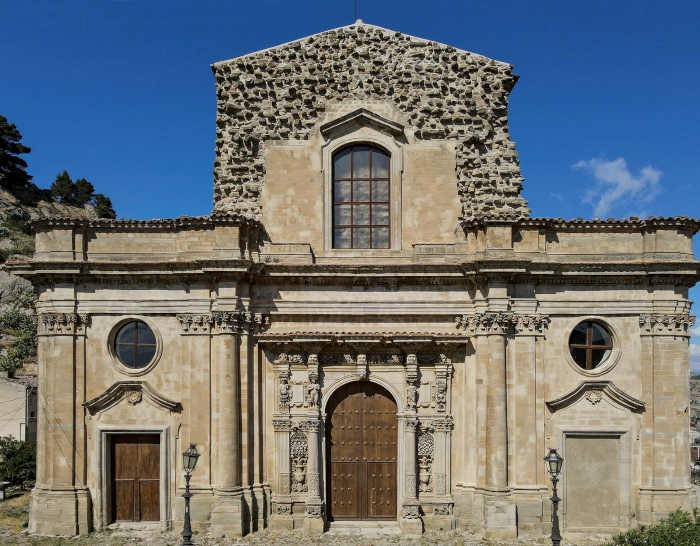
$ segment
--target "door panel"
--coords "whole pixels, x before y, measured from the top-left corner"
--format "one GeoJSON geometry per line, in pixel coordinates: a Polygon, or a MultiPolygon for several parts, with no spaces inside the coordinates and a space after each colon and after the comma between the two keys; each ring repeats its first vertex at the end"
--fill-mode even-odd
{"type": "Polygon", "coordinates": [[[354,383],[340,390],[329,403],[327,433],[329,518],[334,519],[396,519],[396,472],[397,434],[396,404],[387,391],[376,385],[369,383],[354,383]]]}
{"type": "Polygon", "coordinates": [[[125,434],[112,436],[111,443],[112,487],[112,521],[158,521],[160,517],[160,451],[159,434],[125,434]]]}

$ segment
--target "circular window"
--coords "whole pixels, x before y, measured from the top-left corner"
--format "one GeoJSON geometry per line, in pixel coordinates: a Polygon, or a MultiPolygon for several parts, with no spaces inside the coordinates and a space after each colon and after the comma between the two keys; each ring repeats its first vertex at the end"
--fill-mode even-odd
{"type": "Polygon", "coordinates": [[[154,360],[157,350],[157,345],[156,338],[152,329],[143,320],[130,320],[119,327],[114,338],[114,352],[120,362],[129,369],[140,369],[145,367],[154,360]]]}
{"type": "Polygon", "coordinates": [[[609,330],[601,323],[594,321],[583,321],[574,328],[569,338],[569,348],[571,356],[578,366],[585,370],[592,370],[604,364],[611,356],[613,349],[612,336],[609,330]]]}

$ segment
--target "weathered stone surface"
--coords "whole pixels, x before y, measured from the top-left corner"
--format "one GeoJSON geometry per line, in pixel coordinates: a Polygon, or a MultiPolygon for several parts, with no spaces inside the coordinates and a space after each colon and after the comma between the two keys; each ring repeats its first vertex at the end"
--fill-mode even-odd
{"type": "Polygon", "coordinates": [[[455,142],[457,160],[455,180],[461,202],[463,218],[521,218],[530,214],[521,192],[522,180],[516,151],[508,131],[508,96],[517,79],[511,65],[448,46],[367,24],[355,24],[325,32],[286,44],[213,65],[217,89],[217,125],[214,198],[216,211],[231,211],[260,219],[260,193],[265,177],[264,143],[276,140],[305,140],[319,123],[329,102],[353,99],[390,102],[403,113],[417,141],[446,140],[455,142]]]}

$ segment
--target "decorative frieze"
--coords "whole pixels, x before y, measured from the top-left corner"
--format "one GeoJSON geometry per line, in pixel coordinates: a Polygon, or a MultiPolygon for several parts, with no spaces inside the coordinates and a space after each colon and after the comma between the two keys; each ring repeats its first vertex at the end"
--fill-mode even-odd
{"type": "Polygon", "coordinates": [[[276,432],[289,432],[292,428],[292,424],[290,418],[273,418],[272,420],[273,430],[276,432]]]}
{"type": "Polygon", "coordinates": [[[46,336],[53,335],[85,335],[86,329],[89,325],[89,315],[85,314],[71,313],[43,313],[39,315],[38,328],[38,335],[42,335],[46,336]]]}
{"type": "Polygon", "coordinates": [[[695,317],[687,314],[642,314],[639,318],[639,322],[642,335],[676,336],[685,337],[689,337],[691,328],[695,322],[695,317]]]}
{"type": "Polygon", "coordinates": [[[211,332],[212,316],[208,313],[203,314],[180,314],[176,315],[181,327],[181,333],[185,335],[197,335],[208,334],[211,332]]]}
{"type": "Polygon", "coordinates": [[[260,332],[269,327],[270,322],[269,315],[258,313],[254,313],[244,310],[236,310],[238,311],[228,312],[217,311],[212,313],[212,333],[216,334],[231,333],[247,333],[252,334],[260,332]]]}
{"type": "Polygon", "coordinates": [[[550,319],[547,315],[537,314],[527,315],[515,314],[515,335],[532,336],[543,336],[545,333],[550,323],[550,319]]]}
{"type": "Polygon", "coordinates": [[[514,313],[505,311],[488,311],[467,315],[460,315],[456,317],[455,322],[457,328],[466,330],[469,335],[507,335],[513,332],[516,321],[516,316],[514,313]]]}

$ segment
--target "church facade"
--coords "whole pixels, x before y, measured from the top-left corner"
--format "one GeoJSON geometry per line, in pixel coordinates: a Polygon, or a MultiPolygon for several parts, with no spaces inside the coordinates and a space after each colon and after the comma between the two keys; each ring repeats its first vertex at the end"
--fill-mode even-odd
{"type": "Polygon", "coordinates": [[[692,502],[688,465],[689,288],[699,279],[691,244],[699,223],[686,217],[589,221],[531,217],[524,199],[517,155],[508,131],[508,97],[517,79],[510,64],[360,22],[214,65],[217,99],[214,209],[210,216],[145,221],[50,219],[36,223],[36,251],[32,261],[13,261],[11,269],[34,283],[38,292],[39,362],[38,475],[32,495],[30,530],[40,534],[74,535],[132,522],[151,522],[165,529],[182,525],[182,452],[193,443],[201,456],[191,480],[193,525],[216,536],[239,536],[266,528],[323,531],[339,521],[388,521],[409,536],[431,529],[469,528],[497,538],[544,534],[550,526],[550,482],[542,457],[553,447],[563,456],[561,521],[564,535],[610,533],[659,518],[692,502]]]}

